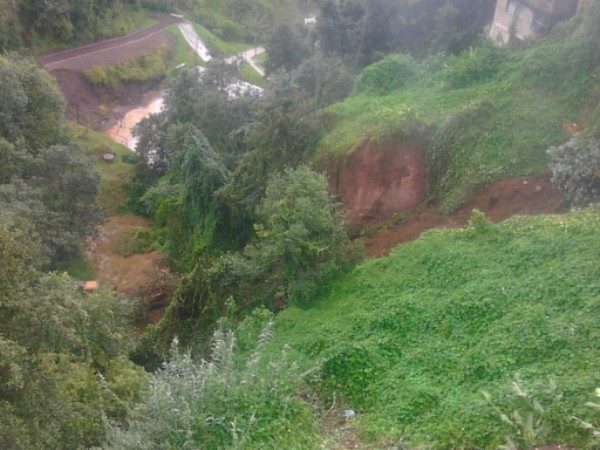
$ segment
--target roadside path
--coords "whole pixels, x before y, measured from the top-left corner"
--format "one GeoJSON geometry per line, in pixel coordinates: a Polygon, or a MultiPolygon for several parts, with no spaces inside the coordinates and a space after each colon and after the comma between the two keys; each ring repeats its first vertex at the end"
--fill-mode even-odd
{"type": "Polygon", "coordinates": [[[260,76],[264,77],[265,73],[264,69],[253,59],[261,54],[265,52],[265,48],[261,47],[256,47],[247,50],[239,54],[232,57],[226,59],[225,61],[229,63],[233,62],[237,59],[241,58],[251,66],[260,76]]]}
{"type": "Polygon", "coordinates": [[[67,50],[57,52],[42,56],[37,60],[49,71],[63,69],[82,72],[94,66],[110,66],[134,59],[142,54],[159,49],[173,41],[173,36],[164,29],[171,25],[181,23],[182,19],[166,16],[161,18],[157,24],[134,32],[130,34],[93,43],[67,50]]]}

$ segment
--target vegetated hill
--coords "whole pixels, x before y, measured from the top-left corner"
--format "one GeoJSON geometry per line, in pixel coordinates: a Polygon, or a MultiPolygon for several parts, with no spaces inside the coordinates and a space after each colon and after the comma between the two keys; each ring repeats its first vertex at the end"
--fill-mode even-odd
{"type": "Polygon", "coordinates": [[[480,212],[473,215],[469,229],[430,231],[415,242],[398,247],[391,256],[361,264],[355,270],[327,286],[314,304],[290,307],[276,317],[276,348],[289,345],[302,370],[315,370],[314,388],[322,395],[326,409],[335,397],[337,408],[352,408],[358,413],[354,424],[363,441],[380,448],[402,441],[412,448],[496,448],[510,435],[518,448],[553,442],[584,448],[592,446],[592,435],[572,417],[598,424],[597,412],[583,404],[591,399],[600,382],[600,357],[598,321],[600,317],[600,245],[600,210],[592,209],[560,216],[516,217],[500,225],[491,225],[480,212]],[[515,410],[527,421],[527,414],[532,412],[531,436],[526,440],[527,426],[512,426],[501,420],[500,413],[516,424],[515,410]],[[516,380],[528,396],[515,395],[510,383],[516,380]],[[493,406],[484,399],[487,394],[493,406]]]}
{"type": "Polygon", "coordinates": [[[418,62],[406,55],[393,55],[365,69],[356,81],[353,95],[344,102],[334,105],[327,110],[329,128],[319,144],[318,164],[331,168],[331,160],[340,161],[367,139],[399,145],[408,137],[421,139],[424,143],[429,175],[429,195],[440,202],[442,212],[449,212],[457,208],[470,193],[487,184],[511,176],[535,174],[547,171],[546,148],[566,140],[565,124],[589,125],[590,113],[598,104],[600,63],[599,36],[600,2],[594,0],[581,15],[559,26],[543,40],[518,49],[500,49],[489,45],[450,57],[437,56],[418,62]]]}
{"type": "Polygon", "coordinates": [[[193,18],[208,28],[215,34],[225,40],[252,42],[258,43],[266,37],[277,25],[285,22],[300,24],[303,14],[314,9],[312,0],[284,0],[280,1],[260,0],[194,0],[182,9],[191,13],[193,18]]]}
{"type": "MultiPolygon", "coordinates": [[[[136,29],[156,23],[147,16],[147,10],[141,9],[139,1],[121,0],[106,2],[84,2],[80,0],[64,0],[60,2],[50,2],[39,0],[0,0],[0,9],[4,12],[0,18],[0,51],[21,50],[27,46],[36,54],[43,53],[54,49],[128,33],[136,29]]],[[[151,0],[144,0],[142,5],[151,8],[156,7],[151,0]]]]}

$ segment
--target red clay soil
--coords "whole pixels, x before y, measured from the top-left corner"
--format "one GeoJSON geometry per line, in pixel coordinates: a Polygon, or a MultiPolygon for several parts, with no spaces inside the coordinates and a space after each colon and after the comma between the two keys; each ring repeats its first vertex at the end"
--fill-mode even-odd
{"type": "Polygon", "coordinates": [[[520,177],[508,179],[492,184],[478,193],[454,214],[449,216],[441,215],[430,210],[418,211],[401,224],[389,224],[380,228],[376,233],[365,239],[365,252],[368,257],[378,257],[388,254],[393,248],[399,244],[417,239],[423,231],[433,228],[453,228],[462,227],[466,225],[473,209],[484,211],[490,220],[495,223],[500,222],[514,215],[532,215],[563,212],[560,194],[550,182],[548,175],[534,177],[520,177]]]}
{"type": "Polygon", "coordinates": [[[400,146],[382,146],[367,139],[362,145],[343,160],[339,160],[329,169],[331,191],[338,196],[348,213],[352,222],[359,223],[375,219],[379,220],[392,217],[395,213],[412,211],[420,205],[425,195],[427,175],[426,164],[422,151],[424,146],[420,140],[407,141],[400,146]]]}
{"type": "Polygon", "coordinates": [[[171,47],[174,42],[174,37],[164,29],[168,26],[182,20],[168,16],[160,19],[158,24],[136,31],[128,35],[105,40],[71,49],[42,56],[37,60],[49,71],[62,69],[83,72],[95,66],[111,66],[134,59],[144,54],[158,49],[162,47],[171,47]]]}

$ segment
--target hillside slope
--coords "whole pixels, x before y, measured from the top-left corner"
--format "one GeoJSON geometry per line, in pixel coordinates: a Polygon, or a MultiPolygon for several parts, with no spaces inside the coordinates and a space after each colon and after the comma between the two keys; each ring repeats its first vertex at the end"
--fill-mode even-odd
{"type": "Polygon", "coordinates": [[[496,448],[510,434],[520,448],[556,442],[587,449],[592,446],[591,436],[572,416],[598,423],[593,410],[584,406],[600,383],[600,332],[597,326],[600,315],[600,210],[589,210],[561,216],[516,217],[500,225],[492,225],[476,214],[469,229],[428,232],[417,241],[399,247],[388,257],[363,263],[352,272],[326,287],[314,304],[287,308],[276,318],[276,349],[289,345],[302,368],[315,371],[316,379],[310,385],[319,393],[327,408],[336,398],[338,407],[357,410],[355,426],[363,440],[380,449],[401,441],[420,448],[496,448]],[[511,390],[511,381],[519,380],[524,389],[546,409],[541,421],[551,429],[547,435],[536,428],[528,441],[517,433],[526,430],[503,423],[497,411],[485,402],[483,392],[487,392],[499,410],[510,415],[517,409],[523,416],[530,411],[511,390]]]}
{"type": "MultiPolygon", "coordinates": [[[[366,69],[357,79],[354,94],[344,102],[332,106],[326,112],[327,130],[319,145],[316,164],[337,177],[339,186],[353,185],[352,170],[346,176],[344,169],[358,163],[372,171],[378,172],[377,159],[372,156],[364,163],[364,151],[366,146],[370,152],[403,153],[408,148],[421,148],[427,165],[428,191],[419,197],[420,201],[430,200],[444,213],[453,212],[474,192],[484,186],[507,177],[547,173],[546,149],[566,141],[571,133],[590,125],[591,111],[597,108],[600,92],[598,80],[600,61],[599,40],[600,2],[594,0],[583,14],[560,26],[542,41],[521,49],[499,49],[485,46],[457,56],[430,58],[420,63],[407,56],[392,56],[366,69]]],[[[384,210],[389,192],[382,188],[380,202],[375,198],[362,216],[377,215],[377,208],[384,210]]],[[[399,164],[406,173],[414,174],[418,168],[399,164]]],[[[398,180],[407,175],[399,172],[389,180],[398,180]]]]}

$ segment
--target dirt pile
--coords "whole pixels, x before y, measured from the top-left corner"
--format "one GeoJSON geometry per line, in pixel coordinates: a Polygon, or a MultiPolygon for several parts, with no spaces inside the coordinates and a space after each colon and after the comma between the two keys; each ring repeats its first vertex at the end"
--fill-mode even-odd
{"type": "Polygon", "coordinates": [[[368,139],[354,151],[344,158],[333,163],[328,170],[331,192],[338,196],[348,213],[352,223],[362,223],[374,220],[388,219],[400,212],[414,211],[424,199],[427,186],[427,173],[425,159],[422,152],[424,145],[421,141],[414,139],[398,145],[380,145],[368,139]]]}
{"type": "Polygon", "coordinates": [[[549,176],[539,176],[537,177],[520,177],[508,179],[492,184],[473,196],[469,201],[454,214],[447,216],[438,214],[431,210],[425,209],[418,211],[400,223],[385,223],[373,234],[365,239],[365,252],[368,257],[378,257],[386,254],[398,244],[414,240],[425,230],[433,228],[451,228],[462,227],[466,225],[473,209],[483,210],[492,222],[500,222],[514,215],[531,215],[553,213],[558,213],[563,211],[560,194],[550,182],[549,176]]]}

